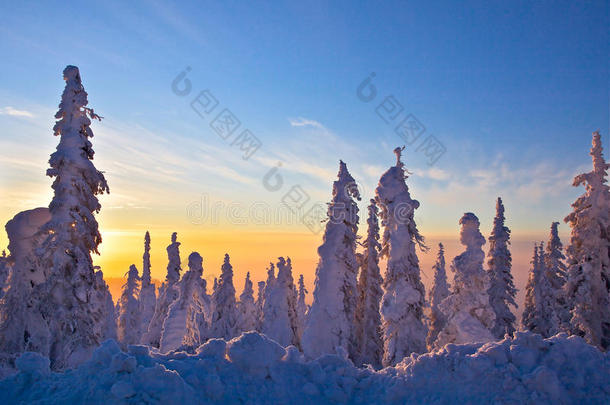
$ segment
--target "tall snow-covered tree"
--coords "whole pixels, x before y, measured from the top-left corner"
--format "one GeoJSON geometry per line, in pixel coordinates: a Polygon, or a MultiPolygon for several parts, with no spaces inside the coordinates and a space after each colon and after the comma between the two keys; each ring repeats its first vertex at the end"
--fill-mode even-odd
{"type": "Polygon", "coordinates": [[[117,330],[119,342],[125,347],[131,345],[139,343],[141,332],[141,314],[137,298],[140,278],[136,266],[132,264],[129,269],[126,282],[123,286],[122,294],[119,300],[120,310],[118,318],[118,325],[117,330]]]}
{"type": "Polygon", "coordinates": [[[258,284],[257,296],[256,305],[256,329],[259,333],[262,329],[263,309],[264,303],[265,283],[264,281],[260,281],[258,284]]]}
{"type": "Polygon", "coordinates": [[[554,301],[554,311],[559,319],[561,330],[567,329],[569,324],[570,315],[565,298],[563,289],[566,282],[567,271],[565,263],[565,257],[563,253],[563,246],[558,234],[558,228],[559,222],[553,222],[551,226],[549,238],[547,242],[544,258],[545,269],[547,273],[547,277],[553,290],[555,296],[554,301]]]}
{"type": "Polygon", "coordinates": [[[383,353],[383,346],[381,326],[381,319],[379,308],[383,292],[381,287],[383,282],[380,272],[379,263],[379,252],[381,248],[379,241],[379,233],[378,210],[375,200],[371,199],[368,208],[368,217],[367,222],[368,226],[367,237],[363,243],[364,251],[360,258],[360,270],[358,282],[358,301],[356,315],[357,356],[355,360],[358,364],[370,364],[376,368],[380,367],[383,353]]]}
{"type": "Polygon", "coordinates": [[[238,314],[235,295],[235,289],[233,283],[233,270],[230,261],[229,255],[225,253],[224,262],[221,268],[221,274],[218,282],[218,286],[212,297],[213,303],[214,301],[210,329],[211,327],[211,337],[222,338],[228,340],[238,335],[239,331],[238,326],[238,314]]]}
{"type": "Polygon", "coordinates": [[[238,305],[239,317],[238,325],[241,332],[244,332],[256,330],[258,317],[256,305],[254,298],[253,284],[250,278],[250,272],[248,272],[244,283],[244,287],[240,297],[238,305]]]}
{"type": "Polygon", "coordinates": [[[505,224],[504,206],[500,197],[498,197],[496,205],[496,215],[493,222],[493,228],[489,240],[490,246],[488,254],[488,271],[490,282],[490,286],[488,291],[490,304],[495,314],[495,321],[491,331],[496,339],[501,339],[507,334],[511,337],[515,329],[516,316],[510,311],[510,306],[517,308],[515,298],[517,291],[514,284],[511,272],[512,260],[511,254],[509,249],[510,241],[510,229],[505,224]]]}
{"type": "Polygon", "coordinates": [[[440,309],[440,305],[443,300],[448,297],[450,293],[449,286],[447,279],[445,266],[444,247],[442,243],[439,243],[439,249],[436,262],[433,267],[434,271],[434,283],[429,293],[430,313],[430,322],[427,340],[427,346],[429,350],[433,349],[439,333],[446,326],[446,317],[440,309]]]}
{"type": "Polygon", "coordinates": [[[183,347],[197,347],[208,338],[208,328],[205,318],[205,308],[210,304],[206,292],[206,281],[202,278],[203,270],[202,264],[203,260],[199,253],[194,252],[189,255],[188,262],[188,269],[184,274],[181,280],[174,285],[179,292],[178,298],[170,304],[167,316],[164,321],[160,343],[160,351],[165,353],[183,347]]]}
{"type": "Polygon", "coordinates": [[[559,326],[559,319],[554,309],[555,297],[553,288],[548,277],[548,273],[545,268],[543,242],[539,245],[535,245],[532,262],[532,266],[526,286],[526,293],[524,309],[522,317],[522,328],[539,334],[546,338],[552,336],[558,332],[559,326]]]}
{"type": "Polygon", "coordinates": [[[460,242],[466,247],[466,251],[453,259],[452,266],[454,276],[453,289],[451,294],[440,304],[440,308],[447,319],[445,327],[438,335],[436,346],[441,347],[449,343],[459,344],[463,343],[484,342],[495,340],[490,331],[494,323],[495,316],[489,302],[488,290],[490,285],[488,274],[483,268],[483,263],[485,256],[482,247],[485,243],[485,239],[479,230],[480,222],[474,213],[465,213],[460,220],[461,229],[460,236],[460,242]]]}
{"type": "Polygon", "coordinates": [[[173,232],[171,239],[171,244],[166,248],[168,256],[167,272],[165,281],[159,289],[159,293],[154,314],[149,324],[148,331],[144,336],[142,342],[154,347],[160,347],[160,341],[163,328],[163,324],[168,314],[170,305],[179,297],[179,290],[176,285],[180,278],[181,264],[179,250],[180,242],[177,241],[177,233],[173,232]]]}
{"type": "Polygon", "coordinates": [[[357,298],[357,274],[358,266],[355,252],[357,240],[358,208],[354,199],[360,200],[360,195],[354,179],[349,172],[345,163],[341,161],[337,180],[333,184],[332,200],[328,205],[328,216],[322,245],[318,248],[319,262],[317,267],[313,300],[302,336],[302,348],[307,357],[316,358],[324,354],[336,353],[349,354],[354,358],[356,345],[355,338],[355,314],[357,298]]]}
{"type": "Polygon", "coordinates": [[[97,302],[101,302],[103,307],[104,314],[102,340],[112,339],[114,340],[118,340],[117,327],[118,314],[115,310],[114,302],[108,286],[103,277],[103,272],[99,266],[94,266],[96,283],[95,293],[97,302]]]}
{"type": "Polygon", "coordinates": [[[138,298],[141,316],[141,329],[143,333],[147,331],[151,320],[155,312],[156,298],[155,284],[152,283],[151,274],[150,251],[150,235],[148,230],[145,235],[144,244],[143,267],[140,292],[138,298]]]}
{"type": "Polygon", "coordinates": [[[305,286],[303,273],[299,277],[298,285],[297,298],[297,310],[298,328],[300,333],[299,340],[301,339],[303,330],[305,326],[306,318],[309,307],[306,303],[306,296],[308,292],[305,286]]]}
{"type": "Polygon", "coordinates": [[[585,185],[585,192],[572,204],[573,210],[564,220],[571,226],[571,239],[567,251],[568,276],[565,288],[567,301],[571,307],[570,332],[582,337],[591,344],[605,350],[610,347],[610,201],[610,192],[607,182],[607,171],[610,166],[604,159],[600,132],[594,132],[591,151],[593,163],[593,171],[575,176],[573,184],[576,187],[585,185]]]}
{"type": "Polygon", "coordinates": [[[42,321],[34,330],[26,330],[21,339],[20,348],[37,351],[50,358],[52,367],[58,369],[76,365],[86,360],[103,339],[104,320],[103,303],[95,300],[97,287],[91,254],[98,253],[98,247],[102,240],[94,214],[101,209],[97,196],[109,191],[105,178],[92,163],[94,153],[90,140],[93,136],[90,118],[100,118],[87,106],[88,102],[78,68],[74,66],[67,66],[62,73],[66,83],[53,129],[54,135],[60,137],[57,149],[50,157],[47,175],[54,179],[52,186],[54,195],[49,207],[51,218],[40,230],[35,255],[36,267],[46,273],[46,280],[34,288],[28,298],[27,316],[42,321]]]}
{"type": "Polygon", "coordinates": [[[414,217],[414,210],[420,206],[419,202],[411,198],[406,181],[407,175],[400,155],[404,148],[396,148],[394,152],[397,158],[396,165],[387,170],[380,178],[376,191],[376,201],[381,210],[380,218],[384,227],[381,255],[387,257],[387,266],[383,282],[384,292],[380,307],[384,345],[383,366],[394,365],[413,352],[422,353],[426,351],[426,343],[427,329],[424,323],[424,314],[425,290],[420,278],[420,269],[415,247],[419,245],[420,249],[426,250],[424,239],[418,231],[414,217]]]}
{"type": "Polygon", "coordinates": [[[290,258],[286,260],[282,257],[280,257],[277,264],[278,272],[277,277],[267,294],[264,304],[263,310],[262,333],[263,333],[283,346],[293,345],[300,348],[298,322],[296,307],[297,301],[294,288],[292,273],[292,268],[290,258]]]}

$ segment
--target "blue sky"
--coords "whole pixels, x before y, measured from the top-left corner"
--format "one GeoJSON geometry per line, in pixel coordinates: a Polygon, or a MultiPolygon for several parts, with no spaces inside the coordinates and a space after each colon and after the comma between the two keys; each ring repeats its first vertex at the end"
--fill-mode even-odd
{"type": "Polygon", "coordinates": [[[413,196],[422,202],[418,218],[424,233],[457,233],[457,222],[463,211],[477,212],[486,230],[490,228],[496,195],[504,196],[510,225],[518,232],[546,234],[551,220],[561,220],[580,191],[571,187],[572,175],[588,168],[591,131],[599,129],[608,146],[609,107],[608,102],[608,3],[603,1],[579,2],[289,2],[285,3],[207,2],[105,2],[86,3],[46,2],[4,2],[0,7],[0,140],[2,151],[0,185],[5,193],[0,220],[7,220],[19,210],[48,201],[50,181],[44,177],[44,166],[57,141],[50,135],[54,114],[63,86],[60,73],[66,64],[79,65],[90,103],[106,119],[94,125],[96,165],[108,173],[112,194],[104,200],[106,224],[116,228],[128,214],[130,228],[139,229],[152,221],[190,226],[183,209],[205,193],[215,200],[277,204],[291,185],[301,185],[314,200],[326,201],[341,157],[364,188],[365,202],[372,196],[378,176],[395,161],[391,150],[403,142],[375,112],[382,99],[391,95],[426,127],[425,137],[432,133],[446,148],[446,153],[431,167],[415,144],[407,149],[404,161],[413,174],[409,182],[413,196]],[[223,108],[227,108],[264,143],[249,161],[210,129],[209,122],[199,118],[189,106],[194,95],[208,88],[223,108]],[[262,187],[261,178],[280,161],[285,187],[275,194],[262,187]],[[191,95],[179,98],[170,90],[173,79],[188,65],[193,89],[191,95]],[[377,98],[366,104],[356,97],[356,87],[373,71],[377,98]],[[122,215],[111,213],[112,208],[125,208],[122,215]]]}

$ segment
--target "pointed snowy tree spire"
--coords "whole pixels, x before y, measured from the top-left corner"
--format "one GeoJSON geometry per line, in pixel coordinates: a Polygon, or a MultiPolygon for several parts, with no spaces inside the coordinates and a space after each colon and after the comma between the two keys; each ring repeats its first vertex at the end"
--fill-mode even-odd
{"type": "Polygon", "coordinates": [[[257,326],[257,310],[254,295],[253,284],[250,278],[250,272],[247,272],[243,290],[241,294],[238,306],[239,314],[239,328],[241,332],[244,332],[256,330],[257,326]]]}
{"type": "Polygon", "coordinates": [[[140,293],[138,298],[141,315],[141,330],[143,334],[147,332],[151,320],[155,312],[156,300],[156,295],[155,286],[152,282],[151,275],[150,250],[150,235],[148,230],[145,235],[144,243],[143,268],[140,293]]]}
{"type": "Polygon", "coordinates": [[[607,181],[607,171],[610,165],[604,160],[600,133],[594,132],[591,151],[593,171],[575,176],[573,184],[576,188],[581,185],[585,185],[585,192],[572,204],[573,210],[564,220],[572,227],[570,244],[567,249],[568,276],[565,288],[567,301],[571,306],[570,332],[582,337],[589,343],[603,349],[610,349],[610,193],[607,181]]]}
{"type": "Polygon", "coordinates": [[[544,258],[545,269],[547,273],[547,277],[554,294],[554,310],[560,322],[559,329],[569,329],[568,324],[569,324],[570,316],[565,298],[563,289],[566,281],[567,272],[565,262],[565,257],[563,253],[563,246],[559,237],[558,230],[559,222],[553,222],[551,226],[549,238],[547,242],[544,258]]]}
{"type": "Polygon", "coordinates": [[[434,271],[434,283],[429,294],[429,300],[431,312],[430,326],[427,338],[427,346],[430,351],[435,345],[436,340],[439,333],[445,326],[446,322],[446,318],[440,309],[440,305],[443,300],[448,297],[450,293],[446,275],[444,251],[444,247],[442,243],[439,243],[439,249],[436,262],[433,267],[434,271]]]}
{"type": "Polygon", "coordinates": [[[256,330],[260,333],[262,329],[263,311],[264,303],[265,285],[265,281],[258,282],[258,287],[256,305],[256,311],[257,309],[256,318],[256,330]]]}
{"type": "Polygon", "coordinates": [[[139,343],[140,338],[141,314],[137,298],[140,278],[136,266],[132,264],[127,274],[127,280],[123,287],[122,295],[119,300],[120,308],[120,312],[118,318],[118,339],[124,347],[130,345],[139,343]]]}
{"type": "Polygon", "coordinates": [[[306,318],[309,307],[306,303],[306,296],[308,292],[305,286],[303,273],[299,277],[298,285],[297,308],[297,316],[300,335],[299,340],[301,339],[303,330],[304,330],[306,318]]]}
{"type": "Polygon", "coordinates": [[[283,257],[279,257],[277,265],[278,273],[275,282],[266,293],[267,293],[263,308],[263,312],[262,333],[263,333],[283,346],[293,345],[300,348],[297,314],[296,309],[296,296],[294,292],[294,287],[292,273],[292,268],[290,259],[285,260],[283,257]]]}
{"type": "Polygon", "coordinates": [[[177,234],[175,231],[171,237],[171,242],[166,249],[168,257],[167,273],[165,282],[160,286],[157,303],[154,314],[149,324],[147,333],[142,338],[143,343],[156,347],[160,347],[160,342],[163,330],[163,325],[168,314],[170,305],[179,297],[179,289],[175,286],[179,280],[181,268],[180,267],[180,255],[179,248],[180,244],[177,240],[177,234]]]}
{"type": "Polygon", "coordinates": [[[552,336],[558,332],[559,320],[554,310],[554,306],[555,298],[553,289],[548,278],[548,273],[545,268],[544,255],[544,245],[541,241],[540,245],[535,244],[532,262],[532,266],[526,287],[526,293],[524,309],[522,320],[522,326],[524,330],[528,330],[539,334],[546,338],[552,336]]]}
{"type": "Polygon", "coordinates": [[[349,172],[344,162],[340,161],[338,178],[333,184],[332,200],[328,205],[328,216],[322,245],[318,248],[319,262],[317,267],[313,301],[302,337],[302,345],[305,355],[311,358],[330,353],[349,353],[353,357],[356,345],[354,325],[357,296],[357,272],[358,266],[355,253],[356,247],[358,216],[358,208],[354,199],[360,200],[360,195],[354,179],[349,172]]]}
{"type": "Polygon", "coordinates": [[[463,343],[484,342],[495,340],[490,330],[494,323],[495,315],[489,304],[489,297],[487,292],[489,287],[488,273],[482,268],[485,255],[481,247],[485,244],[485,239],[479,230],[480,222],[474,213],[465,213],[459,222],[461,226],[460,241],[466,247],[466,251],[453,259],[452,268],[454,273],[453,292],[440,305],[441,310],[447,319],[446,326],[438,335],[436,346],[441,347],[449,343],[459,344],[463,343]]]}
{"type": "Polygon", "coordinates": [[[518,308],[515,299],[517,291],[514,285],[513,278],[511,273],[512,259],[509,248],[510,242],[510,229],[505,224],[504,206],[500,197],[498,197],[496,205],[496,215],[494,219],[492,232],[489,238],[488,267],[488,271],[490,282],[490,286],[488,291],[490,304],[495,314],[495,321],[491,331],[495,338],[502,339],[507,333],[510,337],[516,329],[515,325],[516,319],[515,315],[511,312],[510,307],[518,308]]]}
{"type": "Polygon", "coordinates": [[[211,336],[228,340],[234,338],[239,333],[238,328],[238,314],[236,306],[235,289],[233,283],[233,270],[230,261],[229,255],[225,254],[217,289],[213,295],[213,311],[211,321],[211,336]]]}
{"type": "Polygon", "coordinates": [[[383,345],[381,327],[381,319],[379,311],[379,307],[383,292],[381,286],[383,281],[381,277],[379,266],[379,253],[381,246],[379,239],[378,209],[375,200],[371,199],[368,208],[368,228],[366,240],[362,243],[364,250],[360,262],[360,275],[358,281],[358,305],[356,313],[356,326],[358,353],[356,361],[359,364],[370,364],[377,368],[381,366],[381,361],[383,353],[383,345]]]}
{"type": "Polygon", "coordinates": [[[376,190],[376,201],[381,210],[380,218],[384,227],[381,255],[387,257],[387,266],[384,278],[384,293],[380,309],[382,318],[384,348],[383,365],[387,366],[396,364],[411,353],[422,353],[426,351],[426,341],[427,330],[423,320],[423,312],[425,293],[420,277],[419,261],[415,249],[416,245],[425,250],[424,238],[419,233],[414,218],[414,210],[419,207],[419,202],[411,198],[406,181],[407,176],[401,159],[402,147],[394,150],[397,157],[397,163],[382,175],[376,190]]]}

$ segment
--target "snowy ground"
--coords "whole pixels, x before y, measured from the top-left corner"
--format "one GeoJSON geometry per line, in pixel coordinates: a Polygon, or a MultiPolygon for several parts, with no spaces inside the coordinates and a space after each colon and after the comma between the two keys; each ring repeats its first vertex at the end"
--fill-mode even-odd
{"type": "Polygon", "coordinates": [[[184,404],[316,404],[347,403],[362,404],[427,403],[577,403],[598,404],[610,402],[610,355],[602,353],[579,338],[561,335],[545,340],[533,333],[519,333],[516,338],[488,344],[449,345],[437,352],[406,358],[395,367],[376,372],[370,369],[359,369],[340,357],[328,355],[313,361],[304,361],[295,347],[284,349],[263,335],[250,332],[228,342],[213,339],[199,348],[196,354],[174,352],[166,355],[150,352],[146,346],[131,346],[125,354],[114,341],[107,341],[95,352],[91,360],[76,369],[60,373],[50,373],[47,359],[33,353],[26,353],[17,360],[19,373],[0,381],[0,404],[35,403],[138,404],[143,403],[184,404]]]}

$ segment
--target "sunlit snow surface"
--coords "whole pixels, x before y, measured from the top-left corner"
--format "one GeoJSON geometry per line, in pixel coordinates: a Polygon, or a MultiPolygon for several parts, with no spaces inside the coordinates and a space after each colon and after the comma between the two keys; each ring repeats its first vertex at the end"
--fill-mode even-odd
{"type": "Polygon", "coordinates": [[[60,373],[50,373],[48,360],[35,353],[25,353],[17,361],[18,373],[0,381],[0,404],[30,403],[53,404],[134,404],[138,403],[189,404],[319,404],[343,403],[366,404],[431,403],[608,403],[610,399],[610,355],[602,353],[579,338],[560,335],[545,340],[533,333],[518,333],[515,338],[487,344],[449,345],[437,352],[406,358],[396,366],[378,371],[353,367],[351,362],[334,355],[327,355],[312,361],[304,361],[300,353],[293,347],[285,349],[263,335],[250,331],[228,342],[216,339],[210,340],[193,354],[177,351],[163,356],[145,346],[131,346],[125,354],[114,341],[107,341],[96,351],[90,360],[76,369],[60,373]]]}

